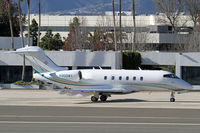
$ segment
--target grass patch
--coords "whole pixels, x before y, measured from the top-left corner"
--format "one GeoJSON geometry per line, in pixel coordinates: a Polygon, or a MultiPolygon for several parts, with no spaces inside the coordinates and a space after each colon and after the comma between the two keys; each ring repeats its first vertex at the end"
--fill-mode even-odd
{"type": "Polygon", "coordinates": [[[13,84],[20,85],[39,85],[39,82],[37,81],[26,82],[21,80],[19,81],[17,81],[13,84]]]}

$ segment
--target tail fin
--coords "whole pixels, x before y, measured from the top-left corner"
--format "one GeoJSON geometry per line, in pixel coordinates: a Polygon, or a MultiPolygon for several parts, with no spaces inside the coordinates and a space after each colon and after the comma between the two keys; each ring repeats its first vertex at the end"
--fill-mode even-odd
{"type": "Polygon", "coordinates": [[[65,70],[67,69],[58,66],[48,57],[40,47],[34,46],[28,46],[23,48],[17,49],[17,50],[10,53],[13,53],[21,55],[25,54],[26,55],[26,59],[30,62],[33,68],[37,71],[41,73],[45,72],[58,71],[65,70]]]}

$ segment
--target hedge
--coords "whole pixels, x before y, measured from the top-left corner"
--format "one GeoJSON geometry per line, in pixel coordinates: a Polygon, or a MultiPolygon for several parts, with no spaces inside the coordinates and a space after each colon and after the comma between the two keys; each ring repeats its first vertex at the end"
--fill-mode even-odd
{"type": "Polygon", "coordinates": [[[123,52],[122,55],[122,63],[123,61],[122,65],[123,69],[139,69],[137,68],[141,66],[141,57],[140,53],[136,52],[128,51],[130,52],[123,52]]]}

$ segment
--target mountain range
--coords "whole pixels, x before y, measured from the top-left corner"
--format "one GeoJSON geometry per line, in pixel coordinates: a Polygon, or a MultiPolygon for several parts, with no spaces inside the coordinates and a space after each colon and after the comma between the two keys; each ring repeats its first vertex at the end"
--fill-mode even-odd
{"type": "MultiPolygon", "coordinates": [[[[41,11],[43,14],[47,14],[70,15],[98,15],[102,14],[106,11],[112,11],[112,0],[41,0],[41,11]]],[[[137,14],[151,14],[155,13],[155,9],[152,0],[135,0],[136,15],[137,14]]],[[[122,0],[122,10],[125,11],[131,11],[132,9],[132,0],[122,0]]],[[[32,0],[31,3],[31,13],[33,14],[37,14],[38,6],[37,0],[32,0]]],[[[22,6],[23,12],[26,13],[27,11],[27,3],[23,1],[22,6]]],[[[119,0],[115,0],[115,10],[118,11],[119,7],[119,0]]]]}

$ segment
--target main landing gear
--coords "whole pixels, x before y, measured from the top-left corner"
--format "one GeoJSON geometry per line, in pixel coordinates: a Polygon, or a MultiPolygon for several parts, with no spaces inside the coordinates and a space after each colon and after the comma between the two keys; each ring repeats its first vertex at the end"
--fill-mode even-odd
{"type": "MultiPolygon", "coordinates": [[[[95,95],[91,97],[91,101],[93,102],[97,102],[99,98],[99,94],[95,94],[95,95]]],[[[104,102],[106,101],[109,95],[101,95],[100,98],[101,101],[104,102]]]]}
{"type": "Polygon", "coordinates": [[[170,102],[175,102],[175,95],[174,97],[175,92],[173,91],[172,90],[171,95],[170,102]]]}
{"type": "Polygon", "coordinates": [[[92,96],[91,99],[92,102],[97,102],[98,100],[98,98],[94,96],[92,96]]]}
{"type": "Polygon", "coordinates": [[[106,95],[101,95],[100,98],[101,101],[104,102],[106,101],[108,96],[106,95]]]}

